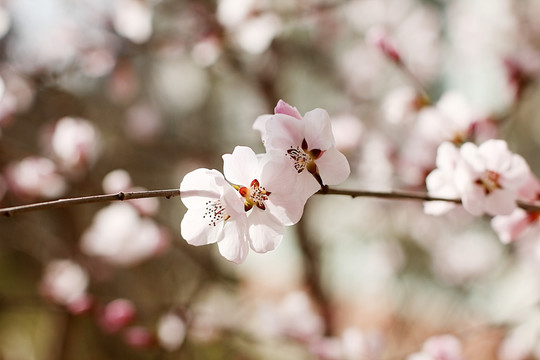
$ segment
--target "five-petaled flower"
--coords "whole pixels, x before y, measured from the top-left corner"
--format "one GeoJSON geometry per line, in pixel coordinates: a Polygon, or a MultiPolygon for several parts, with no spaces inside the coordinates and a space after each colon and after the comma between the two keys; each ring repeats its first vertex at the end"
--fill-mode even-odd
{"type": "Polygon", "coordinates": [[[468,212],[474,215],[481,215],[485,213],[492,215],[509,215],[516,207],[517,191],[528,178],[530,170],[525,160],[520,156],[509,151],[505,140],[492,140],[485,141],[479,147],[472,143],[464,143],[460,149],[460,159],[456,166],[455,175],[456,186],[461,194],[463,206],[468,212]]]}
{"type": "Polygon", "coordinates": [[[275,249],[283,239],[284,225],[291,225],[298,222],[303,212],[305,201],[298,198],[291,190],[294,179],[282,176],[285,164],[265,155],[257,156],[250,147],[236,146],[232,154],[223,154],[225,177],[239,193],[243,201],[244,210],[247,215],[249,244],[254,251],[261,253],[275,249]]]}
{"type": "Polygon", "coordinates": [[[254,124],[254,128],[260,131],[268,154],[287,163],[286,177],[296,178],[294,192],[298,194],[302,194],[305,199],[312,195],[325,185],[335,185],[344,181],[350,174],[349,164],[345,156],[336,149],[335,142],[331,127],[330,118],[325,110],[318,108],[308,112],[302,117],[297,109],[280,100],[274,110],[275,114],[259,116],[254,124]]]}
{"type": "Polygon", "coordinates": [[[181,235],[189,244],[199,246],[218,242],[218,249],[224,258],[240,264],[248,254],[248,237],[247,218],[242,200],[237,192],[224,178],[220,171],[201,168],[188,173],[180,183],[181,200],[188,209],[181,223],[181,235]]]}

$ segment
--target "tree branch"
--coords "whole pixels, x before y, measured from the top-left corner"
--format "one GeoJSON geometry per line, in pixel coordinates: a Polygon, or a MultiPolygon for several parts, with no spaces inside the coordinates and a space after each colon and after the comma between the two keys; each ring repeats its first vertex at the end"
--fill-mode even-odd
{"type": "Polygon", "coordinates": [[[0,209],[0,216],[10,217],[17,214],[26,212],[59,208],[75,205],[101,202],[120,201],[146,198],[165,197],[168,199],[180,195],[180,189],[169,189],[167,190],[151,190],[131,192],[119,192],[114,194],[102,195],[94,195],[81,197],[61,199],[57,200],[43,202],[17,206],[0,209]]]}
{"type": "MultiPolygon", "coordinates": [[[[167,189],[163,190],[152,190],[129,192],[119,192],[114,194],[98,195],[61,199],[4,208],[0,209],[0,216],[9,217],[22,213],[36,211],[66,207],[74,205],[104,202],[131,200],[146,198],[151,198],[164,197],[168,199],[179,196],[181,194],[179,189],[167,189]]],[[[430,196],[424,193],[403,191],[394,191],[384,192],[378,191],[356,190],[336,189],[325,186],[316,194],[325,195],[340,195],[349,196],[353,198],[360,197],[367,197],[398,200],[433,201],[439,201],[452,202],[457,204],[461,204],[461,199],[451,199],[435,197],[430,196]]],[[[533,211],[540,212],[540,206],[520,201],[518,201],[518,206],[527,211],[533,211]]]]}

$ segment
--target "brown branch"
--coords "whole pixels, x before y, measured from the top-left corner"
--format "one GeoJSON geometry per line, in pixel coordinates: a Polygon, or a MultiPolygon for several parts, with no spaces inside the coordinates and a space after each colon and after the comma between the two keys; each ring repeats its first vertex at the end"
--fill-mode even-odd
{"type": "MultiPolygon", "coordinates": [[[[69,198],[4,208],[0,209],[0,216],[9,217],[22,213],[28,212],[66,207],[74,205],[104,202],[131,200],[146,198],[151,198],[164,197],[168,199],[174,197],[180,196],[180,189],[167,189],[165,190],[152,190],[129,192],[120,192],[113,194],[84,196],[84,197],[69,198]]],[[[398,200],[433,201],[439,201],[452,202],[457,204],[461,204],[461,199],[449,199],[430,196],[424,193],[403,191],[391,191],[387,192],[375,191],[335,189],[326,186],[316,194],[327,195],[340,195],[349,196],[353,198],[360,197],[367,197],[398,200]]],[[[527,211],[533,211],[540,212],[540,206],[520,201],[518,201],[518,206],[527,211]]]]}
{"type": "Polygon", "coordinates": [[[131,192],[121,192],[113,194],[84,196],[84,197],[69,198],[23,205],[0,209],[0,216],[10,217],[17,214],[26,212],[50,209],[60,208],[75,205],[101,202],[120,201],[147,198],[164,197],[168,198],[175,197],[180,195],[180,190],[176,189],[170,189],[166,190],[151,190],[131,192]]]}

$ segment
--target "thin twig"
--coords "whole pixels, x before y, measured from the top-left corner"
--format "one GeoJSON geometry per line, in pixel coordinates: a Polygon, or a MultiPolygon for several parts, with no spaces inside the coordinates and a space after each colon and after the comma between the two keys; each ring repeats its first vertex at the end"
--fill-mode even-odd
{"type": "Polygon", "coordinates": [[[170,189],[166,190],[151,190],[131,192],[121,192],[113,194],[84,196],[85,197],[68,198],[31,204],[23,205],[0,209],[0,216],[10,217],[17,214],[26,212],[60,208],[75,205],[101,202],[120,201],[147,198],[164,197],[168,198],[175,197],[180,195],[180,190],[176,189],[170,189]]]}
{"type": "MultiPolygon", "coordinates": [[[[131,200],[146,198],[153,198],[164,197],[168,199],[173,197],[177,197],[181,194],[179,189],[167,189],[165,190],[152,190],[129,192],[121,192],[113,194],[99,195],[94,195],[81,197],[69,198],[4,208],[0,209],[0,216],[9,217],[22,213],[36,211],[66,207],[74,205],[104,202],[131,200]]],[[[461,200],[436,197],[430,196],[424,193],[403,191],[393,191],[385,192],[377,191],[357,190],[335,189],[326,186],[316,194],[325,195],[340,195],[349,196],[353,198],[360,197],[368,197],[385,199],[404,200],[427,201],[443,201],[461,204],[461,200]]],[[[540,206],[520,201],[517,202],[519,207],[527,211],[533,211],[540,212],[540,206]]]]}

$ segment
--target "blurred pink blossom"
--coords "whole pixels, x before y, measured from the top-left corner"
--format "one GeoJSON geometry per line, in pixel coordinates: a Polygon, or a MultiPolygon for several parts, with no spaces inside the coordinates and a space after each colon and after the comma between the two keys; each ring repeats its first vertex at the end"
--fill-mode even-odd
{"type": "Polygon", "coordinates": [[[516,207],[517,190],[527,181],[530,171],[528,164],[522,157],[509,151],[506,142],[502,140],[488,140],[479,146],[469,143],[464,143],[460,149],[460,160],[456,167],[455,176],[456,186],[462,197],[463,207],[473,215],[480,215],[486,213],[493,215],[509,215],[516,207]]]}
{"type": "Polygon", "coordinates": [[[122,191],[126,191],[133,186],[132,182],[131,177],[127,171],[123,169],[118,169],[110,172],[103,178],[102,182],[102,186],[105,193],[117,193],[122,191]]]}
{"type": "Polygon", "coordinates": [[[180,348],[184,341],[186,334],[186,325],[184,321],[181,317],[176,314],[172,313],[167,313],[160,317],[157,327],[157,337],[160,345],[168,351],[174,351],[180,348]]]}
{"type": "Polygon", "coordinates": [[[168,237],[153,219],[146,217],[141,217],[132,205],[125,203],[114,203],[97,212],[90,227],[84,232],[81,238],[81,248],[87,255],[96,256],[113,265],[126,266],[133,266],[161,252],[168,241],[168,237]]]}
{"type": "Polygon", "coordinates": [[[55,157],[58,161],[60,169],[70,173],[79,173],[84,170],[89,168],[96,160],[98,156],[100,148],[100,138],[99,134],[92,123],[84,119],[69,117],[62,117],[55,125],[50,141],[50,145],[55,157]]]}
{"type": "Polygon", "coordinates": [[[136,309],[134,304],[130,301],[126,299],[117,299],[110,302],[104,307],[99,315],[99,322],[104,331],[108,333],[116,333],[132,323],[136,315],[136,309]]]}
{"type": "MultiPolygon", "coordinates": [[[[118,169],[113,171],[112,171],[105,176],[102,182],[103,189],[105,193],[131,192],[144,191],[148,189],[142,187],[134,186],[128,172],[122,169],[118,169]]],[[[126,202],[130,204],[142,215],[149,216],[155,215],[159,209],[159,200],[156,198],[143,198],[139,199],[129,200],[126,202]]]]}
{"type": "Polygon", "coordinates": [[[360,145],[362,137],[364,133],[364,126],[360,119],[351,114],[343,114],[332,117],[331,121],[332,131],[334,135],[336,143],[336,148],[341,151],[344,152],[356,150],[360,145]]]}
{"type": "MultiPolygon", "coordinates": [[[[455,183],[455,173],[457,164],[460,159],[459,149],[449,142],[444,142],[439,147],[437,151],[436,167],[426,178],[426,185],[429,196],[451,199],[459,199],[461,195],[455,183]]],[[[445,213],[456,207],[455,203],[443,201],[431,201],[424,203],[424,210],[427,214],[436,215],[440,215],[445,213]]]]}
{"type": "Polygon", "coordinates": [[[193,61],[197,64],[202,67],[206,67],[210,66],[216,62],[221,55],[222,51],[223,51],[221,41],[217,37],[209,36],[198,41],[193,47],[191,54],[193,61]]]}
{"type": "Polygon", "coordinates": [[[47,158],[39,157],[28,157],[18,162],[8,165],[6,172],[6,178],[9,190],[19,196],[29,198],[55,198],[60,196],[67,190],[67,185],[64,179],[58,172],[56,166],[53,161],[47,158]]]}
{"type": "Polygon", "coordinates": [[[314,311],[313,305],[309,297],[305,292],[299,291],[295,291],[289,293],[278,303],[276,317],[277,315],[279,333],[299,340],[309,342],[311,339],[319,337],[324,333],[324,324],[322,319],[318,313],[314,311]]]}
{"type": "Polygon", "coordinates": [[[155,346],[156,342],[155,334],[147,328],[143,326],[133,326],[124,330],[123,335],[124,341],[129,345],[134,348],[139,349],[147,349],[155,346]]]}
{"type": "Polygon", "coordinates": [[[68,305],[84,297],[89,283],[89,277],[85,270],[78,264],[70,260],[56,260],[52,261],[46,265],[41,283],[41,290],[45,296],[57,303],[63,305],[68,305]]]}
{"type": "MultiPolygon", "coordinates": [[[[510,215],[499,215],[494,217],[491,221],[491,225],[503,243],[509,243],[521,237],[526,233],[540,233],[540,222],[538,221],[540,217],[540,212],[526,211],[520,208],[516,208],[510,215]]],[[[531,203],[537,202],[540,198],[540,182],[534,174],[530,173],[526,181],[517,192],[518,199],[531,203]]]]}
{"type": "Polygon", "coordinates": [[[125,0],[114,0],[113,25],[117,33],[135,43],[140,44],[148,41],[152,34],[152,24],[153,10],[149,1],[125,0]]]}
{"type": "Polygon", "coordinates": [[[387,121],[393,124],[405,124],[410,123],[415,119],[422,107],[427,105],[423,99],[413,87],[407,86],[403,86],[391,90],[384,98],[382,106],[382,111],[384,116],[387,121]]]}
{"type": "Polygon", "coordinates": [[[445,93],[434,106],[422,108],[418,116],[417,131],[427,140],[437,145],[444,141],[450,141],[459,144],[470,140],[473,135],[473,125],[477,122],[482,121],[487,118],[483,113],[475,109],[469,104],[464,96],[457,92],[450,91],[445,93]]]}
{"type": "Polygon", "coordinates": [[[125,130],[128,137],[140,143],[150,143],[159,136],[164,127],[161,116],[160,110],[156,107],[147,103],[137,103],[127,110],[125,120],[125,130]]]}

